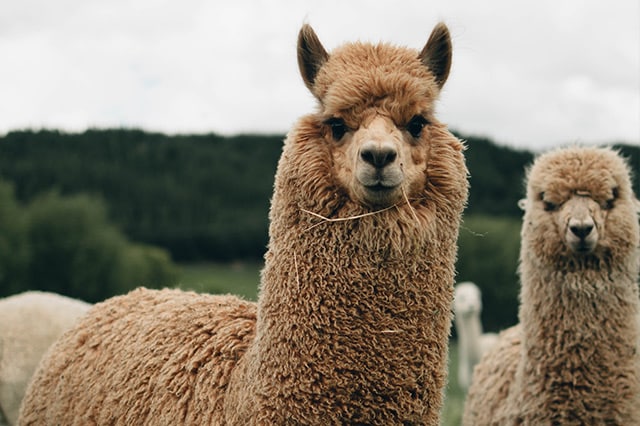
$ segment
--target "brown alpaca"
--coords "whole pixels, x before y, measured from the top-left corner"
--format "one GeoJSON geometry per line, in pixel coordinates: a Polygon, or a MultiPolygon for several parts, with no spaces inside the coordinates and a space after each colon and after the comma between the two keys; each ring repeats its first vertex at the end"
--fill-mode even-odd
{"type": "Polygon", "coordinates": [[[476,367],[465,407],[463,423],[469,425],[640,425],[640,356],[638,349],[640,303],[638,292],[639,259],[638,255],[639,235],[636,200],[633,194],[627,164],[611,149],[576,147],[547,153],[538,158],[529,172],[520,258],[521,289],[520,324],[502,333],[498,344],[476,367]]]}
{"type": "Polygon", "coordinates": [[[168,290],[139,290],[97,305],[80,325],[61,340],[42,365],[22,408],[22,424],[231,424],[235,425],[296,424],[438,424],[447,372],[447,344],[450,325],[458,226],[467,196],[467,177],[462,143],[434,118],[434,103],[449,71],[451,52],[449,33],[440,23],[421,52],[387,45],[347,44],[328,55],[309,26],[302,27],[298,43],[298,59],[304,82],[320,102],[318,111],[301,119],[287,138],[278,167],[270,215],[270,240],[257,305],[229,296],[211,296],[168,290]]]}

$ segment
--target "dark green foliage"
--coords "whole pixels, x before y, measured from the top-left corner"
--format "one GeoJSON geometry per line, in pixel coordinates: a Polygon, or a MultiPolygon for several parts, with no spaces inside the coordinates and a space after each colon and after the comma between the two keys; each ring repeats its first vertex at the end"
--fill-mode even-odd
{"type": "Polygon", "coordinates": [[[267,241],[268,209],[276,166],[281,150],[282,136],[241,136],[226,138],[214,135],[182,135],[173,137],[136,130],[90,130],[81,134],[66,134],[55,131],[13,132],[0,139],[0,176],[15,183],[18,199],[25,201],[50,188],[55,187],[63,194],[87,193],[97,195],[107,201],[113,221],[132,238],[138,241],[160,245],[170,250],[174,258],[179,260],[253,258],[262,258],[267,241]]]}
{"type": "Polygon", "coordinates": [[[470,214],[482,214],[517,217],[520,213],[516,202],[524,196],[524,178],[526,166],[532,163],[534,155],[528,151],[515,150],[497,145],[485,138],[459,136],[466,140],[467,149],[465,155],[470,173],[470,182],[471,190],[469,196],[468,206],[466,212],[470,214]]]}
{"type": "MultiPolygon", "coordinates": [[[[53,187],[64,197],[83,193],[92,196],[69,199],[82,213],[66,212],[45,196],[34,203],[32,219],[35,223],[39,216],[49,214],[61,223],[48,231],[43,223],[37,232],[50,232],[87,248],[82,254],[59,254],[68,248],[62,246],[48,257],[33,261],[41,272],[51,267],[48,278],[76,292],[85,291],[87,298],[97,298],[98,294],[82,289],[86,282],[98,279],[110,280],[112,293],[136,283],[150,285],[168,282],[163,277],[172,275],[167,253],[144,246],[131,246],[110,224],[100,231],[93,230],[97,223],[113,223],[131,239],[140,243],[157,245],[169,250],[175,260],[228,261],[238,259],[261,259],[266,249],[268,230],[268,211],[274,176],[284,137],[249,135],[226,137],[213,134],[172,136],[129,129],[112,129],[70,134],[53,131],[18,131],[0,138],[0,178],[13,183],[17,199],[25,205],[53,187]],[[75,265],[87,265],[89,257],[98,257],[93,269],[69,276],[56,271],[57,263],[74,256],[75,265]],[[107,217],[96,199],[103,199],[110,213],[107,217]],[[130,278],[117,280],[116,275],[130,278]]],[[[518,281],[516,274],[521,213],[516,202],[524,196],[525,168],[533,162],[534,152],[495,145],[490,139],[457,134],[467,142],[466,155],[471,187],[469,202],[460,236],[458,280],[474,280],[483,290],[485,328],[493,331],[516,322],[518,281]]],[[[0,281],[3,291],[26,280],[23,267],[12,267],[29,261],[32,249],[25,242],[24,220],[16,212],[22,208],[12,199],[11,187],[0,185],[0,281]]],[[[640,170],[640,147],[619,145],[634,171],[640,170]]],[[[44,256],[45,250],[36,244],[37,256],[44,256]]],[[[634,189],[638,192],[640,183],[636,179],[634,189]]],[[[46,280],[38,280],[40,286],[46,286],[46,280]]]]}
{"type": "Polygon", "coordinates": [[[484,327],[486,331],[497,331],[517,322],[517,299],[520,287],[517,272],[519,253],[521,220],[516,218],[479,216],[466,216],[460,230],[457,269],[458,273],[456,281],[472,281],[482,289],[483,306],[482,317],[484,327]]]}
{"type": "Polygon", "coordinates": [[[29,253],[27,239],[26,219],[22,207],[16,202],[13,192],[13,186],[0,180],[0,296],[16,293],[25,287],[27,282],[27,271],[29,263],[29,253]]]}
{"type": "MultiPolygon", "coordinates": [[[[281,150],[283,136],[267,136],[247,135],[224,137],[213,134],[170,136],[138,130],[115,129],[111,130],[90,130],[80,134],[69,134],[56,131],[26,131],[12,132],[0,138],[0,177],[15,183],[17,198],[24,202],[53,187],[58,189],[62,195],[84,193],[96,195],[105,200],[109,207],[110,217],[128,236],[137,241],[158,245],[168,249],[176,260],[228,260],[244,258],[262,258],[267,241],[268,209],[276,166],[281,150]]],[[[534,153],[496,145],[486,138],[458,135],[467,141],[466,157],[470,175],[471,190],[467,213],[519,217],[517,202],[524,194],[523,182],[525,167],[532,162],[534,153]]],[[[622,151],[629,156],[636,169],[640,160],[640,148],[625,146],[622,151]]]]}
{"type": "Polygon", "coordinates": [[[123,234],[107,220],[104,204],[98,200],[84,195],[63,197],[55,192],[49,192],[37,197],[25,208],[18,207],[5,183],[0,183],[0,196],[3,203],[0,209],[2,237],[0,237],[0,252],[3,270],[9,271],[1,282],[0,295],[4,296],[29,289],[55,292],[94,303],[108,297],[126,292],[140,285],[155,287],[175,284],[177,279],[177,268],[164,250],[138,244],[131,244],[123,234]],[[12,208],[9,214],[4,214],[8,206],[12,208]],[[4,225],[11,220],[11,228],[4,225]]]}

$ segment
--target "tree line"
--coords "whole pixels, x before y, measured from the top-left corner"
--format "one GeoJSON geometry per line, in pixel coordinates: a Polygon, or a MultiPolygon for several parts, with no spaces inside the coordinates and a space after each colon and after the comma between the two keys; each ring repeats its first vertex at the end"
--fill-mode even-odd
{"type": "Polygon", "coordinates": [[[21,204],[15,199],[13,185],[0,181],[0,298],[27,290],[51,291],[91,302],[97,302],[114,295],[124,293],[140,285],[155,288],[176,283],[178,271],[166,250],[140,243],[132,242],[107,219],[105,206],[101,201],[82,194],[62,196],[55,191],[47,191],[37,196],[27,204],[21,204]]]}
{"type": "MultiPolygon", "coordinates": [[[[59,213],[58,221],[72,220],[74,208],[84,212],[84,221],[94,220],[110,231],[100,238],[120,240],[138,249],[138,255],[127,254],[126,259],[154,258],[163,278],[155,280],[166,282],[171,275],[171,261],[227,261],[239,259],[261,259],[266,249],[268,234],[268,212],[275,171],[282,147],[284,135],[169,135],[133,129],[92,129],[81,133],[69,133],[53,130],[34,130],[14,131],[0,137],[0,180],[4,182],[4,199],[14,199],[13,211],[0,216],[0,256],[12,249],[3,250],[3,244],[10,246],[11,225],[1,226],[21,209],[34,211],[28,214],[31,232],[36,233],[37,221],[48,222],[59,204],[68,205],[59,213]]],[[[497,328],[514,320],[518,287],[516,271],[521,213],[516,202],[524,196],[524,177],[526,168],[533,160],[535,152],[497,145],[491,139],[455,133],[467,144],[466,156],[471,188],[469,201],[460,235],[458,279],[476,281],[484,290],[485,307],[501,307],[486,318],[488,328],[497,328]]],[[[640,146],[618,145],[634,170],[640,170],[640,146]]],[[[36,266],[40,270],[56,270],[58,257],[65,257],[61,248],[44,257],[50,264],[36,266]]],[[[59,234],[68,234],[64,223],[58,223],[40,237],[52,239],[55,227],[59,234]]],[[[91,281],[106,273],[88,277],[66,277],[69,286],[83,286],[76,281],[91,281]]],[[[39,243],[34,238],[31,250],[36,250],[39,243]]]]}

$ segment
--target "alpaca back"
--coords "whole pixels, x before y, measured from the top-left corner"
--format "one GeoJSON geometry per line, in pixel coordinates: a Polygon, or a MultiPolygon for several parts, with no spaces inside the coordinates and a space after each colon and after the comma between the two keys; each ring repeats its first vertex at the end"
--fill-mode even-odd
{"type": "Polygon", "coordinates": [[[507,408],[504,402],[508,399],[511,391],[511,386],[514,381],[521,350],[521,333],[520,326],[516,325],[501,332],[498,336],[497,340],[485,354],[480,363],[475,366],[473,374],[473,381],[466,399],[464,410],[463,425],[468,426],[486,425],[499,426],[512,425],[507,419],[507,408]],[[490,417],[485,414],[490,412],[490,417]]]}
{"type": "Polygon", "coordinates": [[[21,425],[48,423],[66,425],[113,424],[122,425],[221,424],[220,411],[231,370],[242,356],[254,335],[256,305],[230,296],[212,296],[174,290],[154,290],[138,289],[126,295],[115,297],[94,306],[76,327],[62,337],[44,359],[31,384],[21,414],[21,425]],[[34,391],[43,388],[59,390],[55,398],[34,391]]]}
{"type": "Polygon", "coordinates": [[[42,357],[53,343],[58,338],[68,329],[92,306],[82,301],[51,293],[30,291],[0,299],[0,407],[10,425],[16,424],[20,405],[28,384],[42,357]]]}

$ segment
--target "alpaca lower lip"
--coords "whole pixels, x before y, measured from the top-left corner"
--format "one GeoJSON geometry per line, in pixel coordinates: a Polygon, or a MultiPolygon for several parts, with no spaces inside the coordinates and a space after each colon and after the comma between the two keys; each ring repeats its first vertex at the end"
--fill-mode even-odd
{"type": "Polygon", "coordinates": [[[580,253],[588,253],[592,251],[591,247],[586,246],[580,247],[578,247],[577,251],[580,253]]]}
{"type": "Polygon", "coordinates": [[[391,191],[397,188],[397,186],[387,186],[381,183],[376,183],[378,184],[366,186],[367,190],[374,192],[380,192],[391,191]]]}
{"type": "Polygon", "coordinates": [[[577,253],[584,254],[585,254],[589,253],[593,251],[594,247],[593,245],[584,243],[581,243],[573,247],[573,251],[577,253]]]}
{"type": "Polygon", "coordinates": [[[387,186],[381,183],[378,183],[374,185],[367,185],[363,187],[364,191],[362,194],[363,200],[365,203],[374,205],[378,207],[385,207],[397,203],[399,200],[399,195],[398,186],[387,186]]]}

